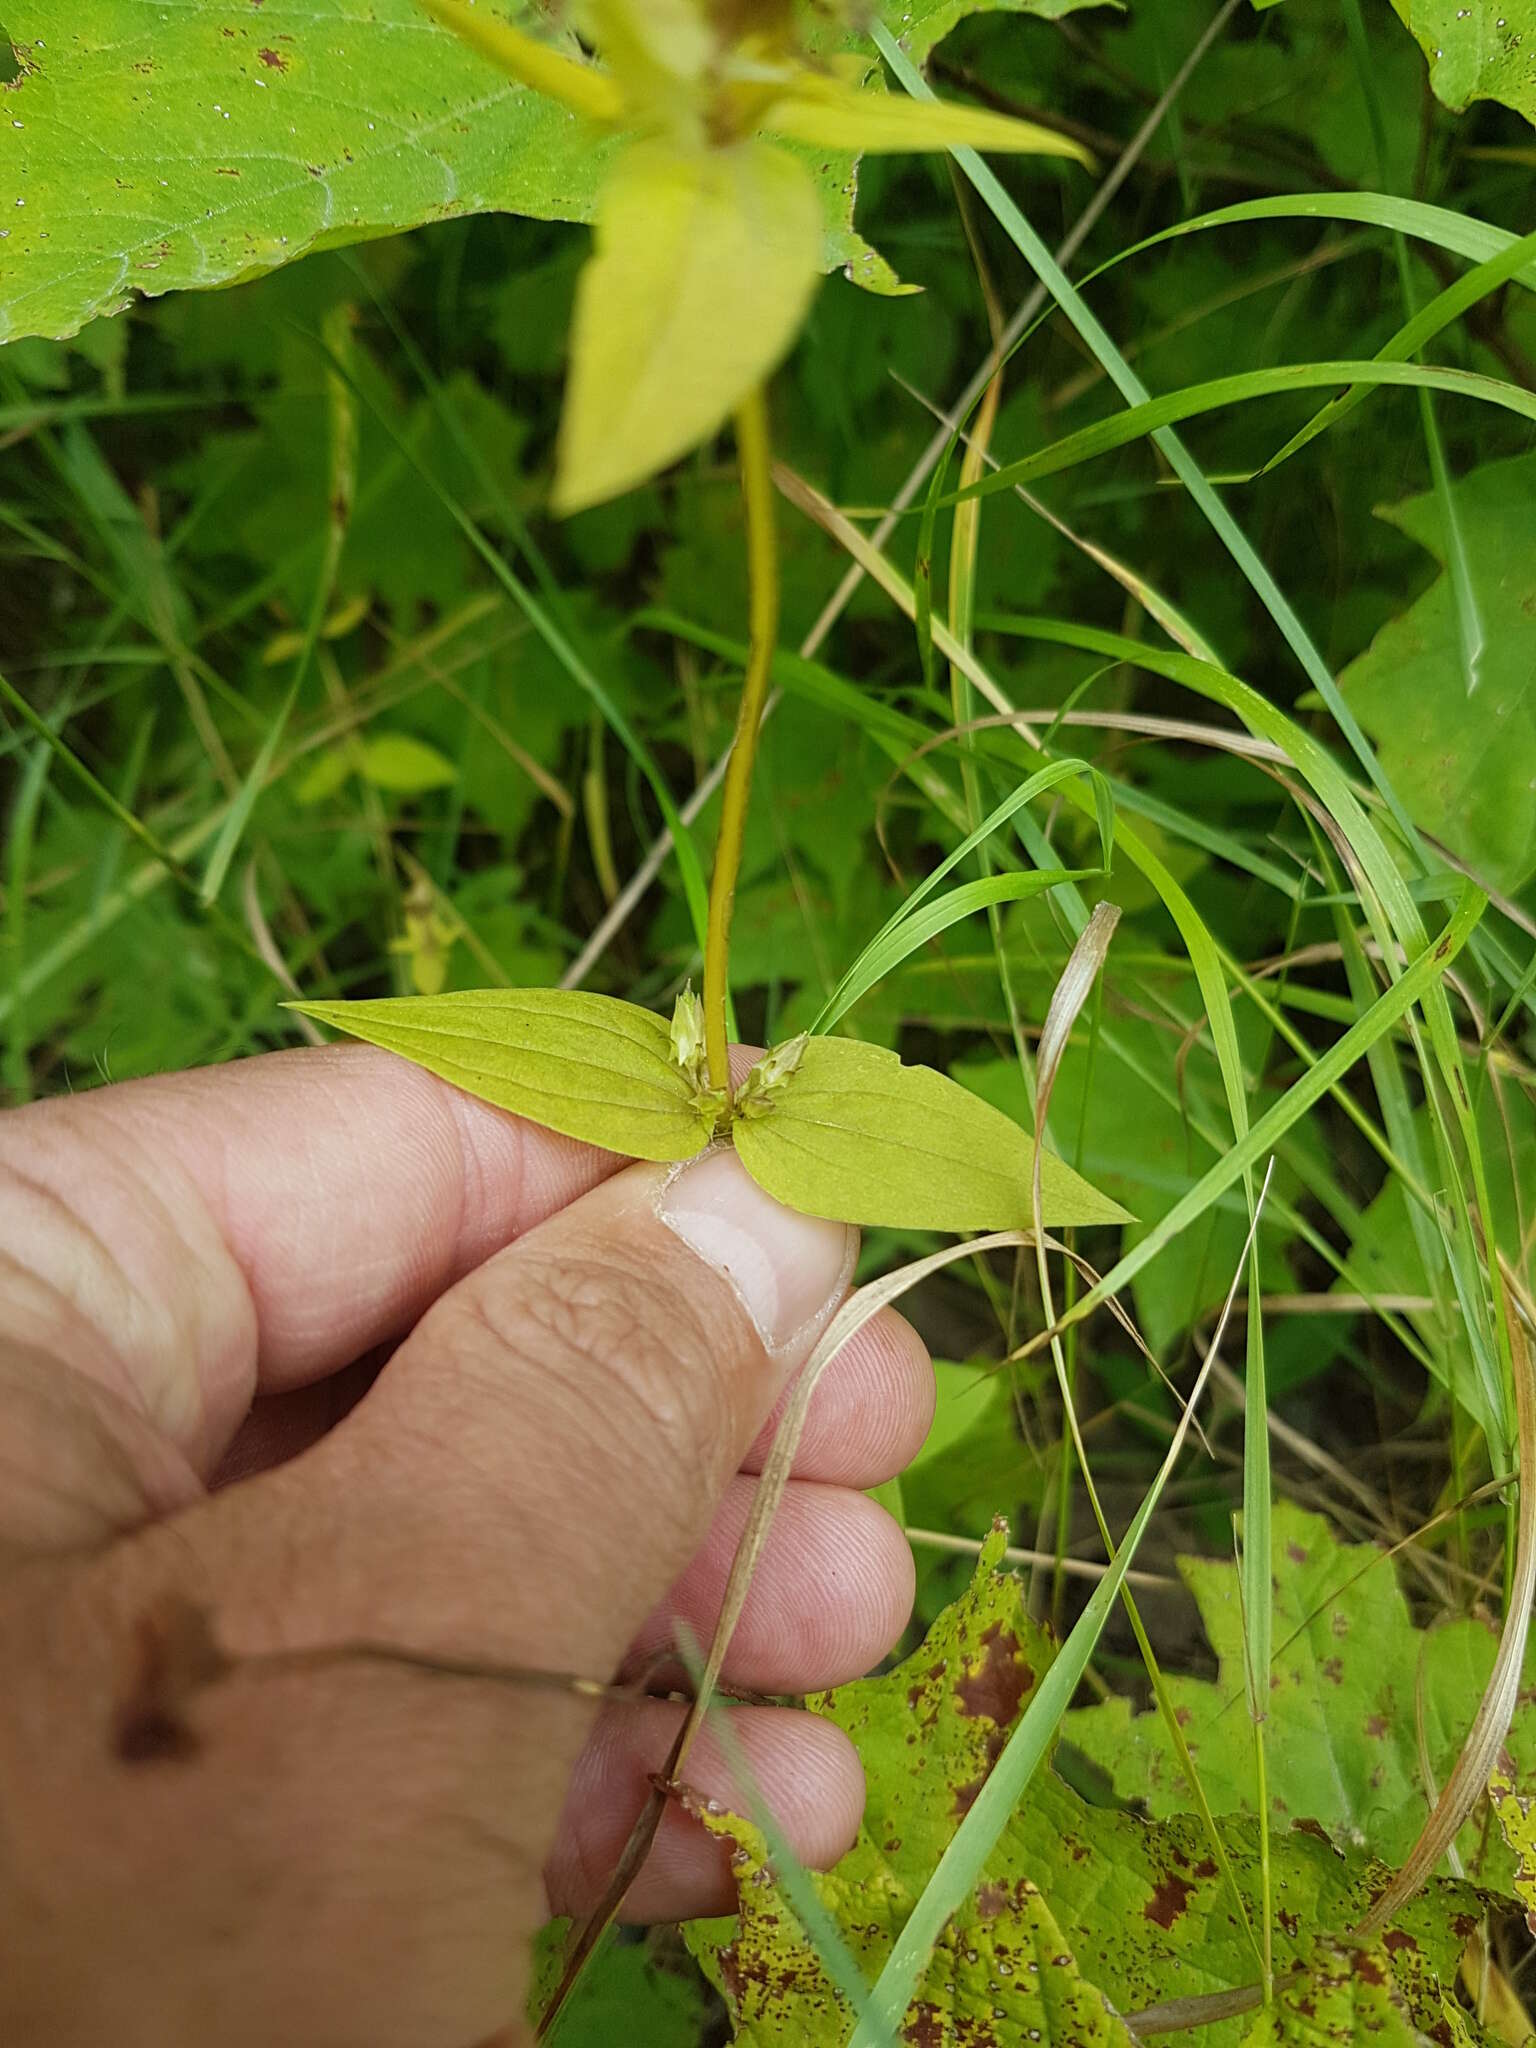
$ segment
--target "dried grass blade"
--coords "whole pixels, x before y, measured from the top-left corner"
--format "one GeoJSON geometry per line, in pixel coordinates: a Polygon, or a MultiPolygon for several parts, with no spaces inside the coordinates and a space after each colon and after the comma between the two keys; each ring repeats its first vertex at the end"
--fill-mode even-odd
{"type": "Polygon", "coordinates": [[[1186,1440],[1195,1408],[1216,1361],[1257,1229],[1270,1176],[1268,1171],[1215,1335],[1163,1461],[1108,1571],[1050,1666],[998,1760],[950,1842],[887,1959],[849,2048],[876,2048],[890,2038],[906,2010],[928,1958],[945,1925],[974,1888],[983,1867],[1040,1762],[1080,1680],[1186,1440]]]}
{"type": "MultiPolygon", "coordinates": [[[[1523,1317],[1513,1313],[1508,1317],[1508,1334],[1515,1367],[1520,1486],[1516,1562],[1510,1585],[1507,1616],[1493,1670],[1471,1729],[1451,1773],[1406,1861],[1358,1926],[1357,1933],[1365,1938],[1380,1932],[1430,1877],[1483,1793],[1504,1742],[1517,1701],[1536,1585],[1536,1367],[1523,1317]]],[[[1505,1274],[1513,1292],[1513,1275],[1505,1274]]]]}
{"type": "Polygon", "coordinates": [[[560,1980],[539,2022],[537,2039],[545,2040],[595,1946],[612,1921],[651,1847],[665,1807],[707,1714],[771,1524],[787,1485],[817,1383],[840,1351],[876,1314],[934,1273],[959,1260],[996,1249],[1017,1248],[1033,1243],[1032,1232],[1003,1231],[964,1241],[909,1264],[856,1290],[836,1313],[802,1371],[780,1421],[735,1554],[716,1629],[689,1711],[664,1768],[631,1832],[602,1900],[571,1938],[560,1980]]]}

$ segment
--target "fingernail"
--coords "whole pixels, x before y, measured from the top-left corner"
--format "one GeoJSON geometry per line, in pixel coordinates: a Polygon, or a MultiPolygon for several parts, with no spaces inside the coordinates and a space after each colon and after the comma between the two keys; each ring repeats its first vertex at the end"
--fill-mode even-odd
{"type": "Polygon", "coordinates": [[[683,1168],[663,1189],[656,1208],[660,1219],[731,1285],[771,1355],[809,1349],[849,1282],[857,1250],[857,1233],[845,1225],[804,1215],[779,1203],[756,1184],[730,1147],[722,1147],[683,1168]]]}

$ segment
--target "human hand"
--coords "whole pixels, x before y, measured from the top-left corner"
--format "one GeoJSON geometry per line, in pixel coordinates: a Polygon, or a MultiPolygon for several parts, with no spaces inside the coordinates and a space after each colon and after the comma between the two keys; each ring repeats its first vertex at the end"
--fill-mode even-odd
{"type": "MultiPolygon", "coordinates": [[[[644,1673],[681,1623],[707,1642],[777,1402],[847,1287],[854,1234],[779,1208],[721,1151],[681,1171],[631,1164],[502,1115],[387,1055],[360,1048],[283,1054],[34,1106],[0,1118],[0,2039],[35,2046],[464,2048],[515,2022],[525,1999],[528,1939],[548,1908],[578,1913],[599,1897],[683,1710],[660,1700],[594,1707],[569,1693],[355,1659],[235,1673],[188,1704],[192,1753],[131,1762],[113,1740],[145,1622],[174,1598],[196,1604],[234,1658],[373,1639],[446,1659],[606,1677],[644,1673]]],[[[724,1675],[739,1690],[790,1694],[855,1676],[892,1645],[911,1606],[911,1559],[897,1527],[858,1491],[896,1472],[923,1439],[932,1377],[916,1334],[888,1310],[848,1346],[823,1381],[724,1675]]],[[[830,1724],[774,1706],[732,1710],[755,1779],[801,1858],[825,1865],[852,1840],[864,1796],[856,1756],[830,1724]]],[[[734,1898],[717,1846],[672,1811],[628,1903],[641,1919],[728,1910],[734,1898]]],[[[705,1733],[687,1773],[704,1795],[741,1800],[705,1733]]]]}

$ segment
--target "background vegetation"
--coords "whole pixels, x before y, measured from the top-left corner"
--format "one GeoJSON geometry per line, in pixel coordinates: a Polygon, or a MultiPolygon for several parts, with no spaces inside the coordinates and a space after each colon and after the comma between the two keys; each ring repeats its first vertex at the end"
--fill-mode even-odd
{"type": "MultiPolygon", "coordinates": [[[[1286,1119],[1258,1241],[1263,1343],[1248,1339],[1248,1389],[1267,1390],[1274,1574],[1234,1566],[1234,1515],[1259,1503],[1242,1374],[1218,1367],[1204,1455],[1185,1455],[1139,1553],[1141,1613],[1219,1816],[1263,1808],[1274,1828],[1232,1820],[1231,1871],[1176,1876],[1182,1939],[1148,1902],[1204,1840],[1128,1621],[1109,1618],[1063,1741],[1030,1798],[1041,1837],[1004,1839],[1010,1878],[1034,1877],[1027,1932],[1125,2011],[1256,1974],[1218,1941],[1228,1875],[1281,1939],[1343,1941],[1355,1907],[1328,1891],[1363,1886],[1310,1836],[1396,1864],[1410,1848],[1473,1725],[1519,1528],[1511,1472],[1521,1292],[1536,1228],[1536,1109],[1532,1109],[1532,938],[1536,938],[1536,251],[1517,251],[1431,336],[1425,354],[1511,391],[1380,389],[1259,475],[1337,388],[1281,390],[1202,414],[1184,430],[1315,649],[1311,674],[1196,496],[1142,440],[983,501],[975,554],[925,490],[883,541],[889,562],[948,618],[953,565],[985,675],[1054,752],[1090,759],[1178,889],[1231,1004],[1229,1025],[1201,989],[1166,890],[1120,855],[1087,889],[1123,913],[1097,992],[1081,1014],[1054,1086],[1055,1147],[1138,1221],[1077,1248],[1102,1272],[1136,1250],[1252,1123],[1317,1070],[1413,952],[1392,888],[1433,933],[1468,875],[1492,905],[1453,970],[1443,1024],[1428,1009],[1372,1030],[1366,1058],[1286,1119]],[[1168,658],[1207,654],[1321,743],[1331,785],[1234,699],[1212,702],[1168,658]],[[1270,1580],[1268,1792],[1256,1793],[1249,1688],[1254,1586],[1270,1580]],[[1075,1827],[1125,1898],[1090,1897],[1040,1873],[1075,1827]],[[1095,1931],[1141,1915],[1162,1962],[1102,1955],[1095,1931]]],[[[8,1099],[291,1045],[306,998],[561,981],[669,1009],[698,957],[674,860],[637,890],[661,822],[643,752],[679,803],[706,785],[730,734],[747,606],[740,507],[728,449],[706,449],[664,479],[558,524],[547,484],[582,228],[500,212],[329,250],[231,289],[145,300],[66,339],[28,330],[25,272],[3,270],[0,773],[6,778],[0,1009],[8,1099]]],[[[918,8],[945,95],[1065,127],[1097,170],[1024,160],[998,174],[1053,248],[1090,214],[1068,267],[1153,393],[1284,364],[1364,360],[1466,271],[1530,229],[1536,22],[1528,7],[1416,10],[1418,41],[1384,4],[1303,0],[918,8]],[[1229,223],[1137,247],[1219,207],[1229,223]]],[[[832,530],[781,507],[783,695],[766,730],[736,917],[734,974],[743,1035],[773,1043],[809,1025],[849,961],[1033,758],[1017,732],[996,725],[959,742],[948,666],[832,530]]],[[[897,497],[1035,278],[1014,237],[942,158],[869,161],[861,168],[858,231],[919,291],[861,290],[840,274],[823,291],[772,396],[778,451],[792,471],[869,524],[897,497]]],[[[894,1495],[920,1560],[919,1629],[963,1590],[995,1514],[1027,1554],[1024,1605],[1003,1618],[1041,1667],[1104,1559],[1030,1260],[959,1262],[924,1285],[911,1307],[941,1362],[935,1434],[894,1495]]],[[[1244,1249],[1250,1210],[1234,1177],[1130,1279],[1124,1305],[1139,1337],[1103,1313],[1072,1327],[1060,1363],[1111,1528],[1123,1532],[1145,1495],[1244,1249]]],[[[1029,1125],[1034,1046],[1075,933],[1059,890],[952,926],[870,991],[839,1027],[947,1071],[1029,1125]]],[[[1418,1930],[1445,1999],[1429,2022],[1399,1982],[1370,2012],[1357,1957],[1307,2018],[1226,2021],[1221,2038],[1523,2038],[1531,1985],[1516,1815],[1536,1778],[1527,1698],[1507,1747],[1509,1843],[1481,1805],[1459,1839],[1471,1892],[1418,1930]]],[[[561,2039],[844,2039],[826,1934],[770,1959],[781,1993],[752,2005],[754,1927],[697,1938],[715,1989],[671,1934],[609,1950],[561,2039]]],[[[990,449],[1004,464],[1121,406],[1095,350],[1044,294],[1003,375],[990,449]]],[[[866,1732],[874,1815],[911,1802],[930,1834],[917,1866],[822,1890],[853,1943],[850,1897],[888,1884],[916,1895],[954,1823],[931,1782],[903,1789],[906,1683],[830,1708],[866,1732]]],[[[1021,2040],[1041,2011],[969,1987],[952,1932],[929,2041],[1021,2040]]],[[[958,1673],[1013,1599],[990,1574],[944,1623],[958,1673]]],[[[1066,868],[1098,865],[1097,827],[1046,795],[1031,813],[1066,868]]],[[[1094,1998],[1049,2006],[1043,2038],[1120,2040],[1094,1998]]],[[[865,1271],[932,1250],[935,1240],[871,1232],[865,1271]]],[[[951,1696],[943,1755],[950,1790],[973,1774],[951,1696]]],[[[42,60],[16,24],[17,108],[42,60]]],[[[999,1734],[1028,1703],[1022,1682],[989,1723],[999,1734]]]]}

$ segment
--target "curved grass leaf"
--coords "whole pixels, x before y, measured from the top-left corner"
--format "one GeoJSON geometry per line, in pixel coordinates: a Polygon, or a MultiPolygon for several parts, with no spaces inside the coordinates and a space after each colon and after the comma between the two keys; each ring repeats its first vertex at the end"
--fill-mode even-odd
{"type": "Polygon", "coordinates": [[[565,1135],[640,1159],[667,1162],[690,1159],[710,1142],[713,1124],[693,1105],[693,1088],[671,1058],[669,1025],[654,1013],[607,996],[549,989],[455,992],[441,996],[291,1004],[304,1015],[401,1056],[475,1096],[565,1135]]]}
{"type": "Polygon", "coordinates": [[[1209,381],[1135,405],[1065,437],[1019,461],[1004,466],[945,501],[955,503],[1024,485],[1158,432],[1176,423],[1235,404],[1295,391],[1336,386],[1403,386],[1442,391],[1478,399],[1536,422],[1536,395],[1504,380],[1439,366],[1379,360],[1315,362],[1269,367],[1209,381]]]}
{"type": "MultiPolygon", "coordinates": [[[[1012,790],[912,892],[850,967],[811,1027],[814,1033],[829,1031],[857,997],[844,1000],[847,987],[859,982],[861,994],[871,983],[863,978],[871,962],[883,956],[938,884],[1036,796],[1080,777],[1086,778],[1093,790],[1099,827],[1101,854],[1105,870],[1111,864],[1114,842],[1114,801],[1104,778],[1086,763],[1071,757],[1050,763],[1012,790]]],[[[1039,886],[1052,887],[1082,879],[1087,872],[1046,871],[1047,880],[1039,886]]],[[[876,978],[887,972],[913,949],[909,946],[879,969],[876,978]]]]}
{"type": "MultiPolygon", "coordinates": [[[[1377,360],[1406,360],[1483,298],[1536,261],[1536,230],[1468,271],[1411,316],[1377,353],[1377,360]]],[[[1364,401],[1369,392],[1358,385],[1327,403],[1263,465],[1262,475],[1271,472],[1364,401]]]]}
{"type": "MultiPolygon", "coordinates": [[[[854,1040],[820,1038],[807,1042],[799,1064],[762,1116],[736,1120],[736,1147],[749,1172],[769,1193],[792,1207],[836,1220],[868,1225],[953,1231],[1029,1228],[1032,1223],[1033,1142],[1009,1117],[930,1068],[905,1066],[893,1052],[854,1040]]],[[[1041,1160],[1043,1224],[1124,1223],[1128,1214],[1048,1153],[1041,1160]]]]}
{"type": "Polygon", "coordinates": [[[830,1031],[873,986],[934,937],[979,910],[1004,903],[1025,901],[1046,890],[1089,878],[1096,870],[1045,869],[985,876],[962,885],[902,915],[889,930],[870,943],[816,1019],[816,1032],[830,1031]]]}
{"type": "MultiPolygon", "coordinates": [[[[1417,829],[1383,771],[1340,692],[1331,669],[1278,583],[1178,435],[1164,426],[1153,436],[1176,474],[1231,555],[1316,689],[1399,827],[1406,844],[1425,866],[1431,864],[1417,829]]],[[[974,151],[956,150],[953,157],[1130,406],[1149,402],[1149,392],[1005,188],[974,151]]],[[[906,91],[918,98],[932,98],[932,93],[884,25],[877,21],[872,31],[877,46],[906,91]]],[[[1443,996],[1431,991],[1428,1022],[1439,1053],[1449,1054],[1456,1069],[1456,1085],[1466,1090],[1443,996]]],[[[1483,1178],[1480,1157],[1472,1161],[1475,1182],[1483,1178]]],[[[1505,237],[1493,246],[1504,247],[1512,237],[1505,237]]]]}
{"type": "MultiPolygon", "coordinates": [[[[1393,976],[1398,946],[1415,962],[1408,974],[1424,971],[1432,956],[1420,908],[1399,867],[1328,749],[1251,687],[1223,671],[1178,653],[1062,622],[991,616],[986,622],[997,629],[1119,657],[1181,683],[1236,712],[1253,733],[1281,747],[1339,823],[1369,886],[1362,891],[1362,906],[1393,976]]],[[[1488,1313],[1469,1232],[1461,1231],[1449,1246],[1479,1378],[1477,1412],[1502,1452],[1512,1440],[1512,1363],[1501,1333],[1490,1335],[1488,1313]]],[[[1467,1107],[1468,1095],[1453,1018],[1439,976],[1425,972],[1417,995],[1428,1023],[1428,1034],[1468,1148],[1479,1208],[1485,1220],[1491,1215],[1480,1151],[1467,1107]]],[[[1457,950],[1476,925],[1484,899],[1476,889],[1463,895],[1432,957],[1448,960],[1441,948],[1454,931],[1457,950]]],[[[1453,1189],[1449,1207],[1454,1215],[1469,1209],[1455,1161],[1442,1144],[1438,1157],[1453,1189]]],[[[1315,1073],[1296,1085],[1291,1094],[1315,1084],[1315,1073]]],[[[1410,1005],[1400,1008],[1414,1032],[1410,1005]]],[[[1491,1269],[1497,1299],[1498,1267],[1491,1269]]],[[[1325,1066],[1340,1049],[1335,1046],[1324,1059],[1325,1066]]]]}
{"type": "MultiPolygon", "coordinates": [[[[1458,211],[1392,195],[1370,192],[1332,192],[1273,196],[1237,203],[1185,220],[1134,243],[1107,260],[1082,280],[1084,287],[1119,265],[1172,240],[1225,227],[1272,220],[1327,220],[1376,227],[1425,242],[1473,262],[1481,263],[1513,245],[1517,238],[1512,232],[1458,211]]],[[[1516,272],[1513,281],[1536,292],[1536,262],[1516,272]]]]}

